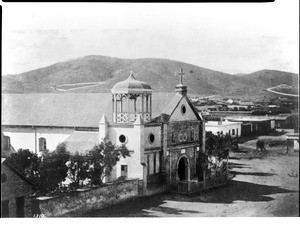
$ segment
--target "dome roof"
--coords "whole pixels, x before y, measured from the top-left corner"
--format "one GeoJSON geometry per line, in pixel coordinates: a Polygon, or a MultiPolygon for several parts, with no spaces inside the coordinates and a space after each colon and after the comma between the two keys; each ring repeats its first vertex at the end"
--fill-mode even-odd
{"type": "Polygon", "coordinates": [[[111,90],[112,93],[151,93],[152,91],[152,90],[151,86],[146,83],[142,81],[137,80],[133,75],[132,71],[131,70],[130,76],[125,80],[115,84],[111,90]]]}

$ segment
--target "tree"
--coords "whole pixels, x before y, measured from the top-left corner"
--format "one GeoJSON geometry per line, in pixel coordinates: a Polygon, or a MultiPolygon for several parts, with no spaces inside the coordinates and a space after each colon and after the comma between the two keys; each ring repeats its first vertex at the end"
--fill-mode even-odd
{"type": "Polygon", "coordinates": [[[64,181],[67,176],[68,169],[66,165],[66,163],[69,159],[70,155],[66,148],[64,144],[59,144],[53,152],[46,152],[43,157],[40,158],[39,164],[38,173],[35,178],[36,178],[36,181],[38,194],[46,194],[54,192],[58,190],[59,184],[63,181],[64,181]]]}
{"type": "Polygon", "coordinates": [[[89,165],[86,159],[86,156],[81,155],[77,152],[76,151],[75,155],[71,156],[69,161],[67,161],[66,165],[68,168],[68,177],[72,182],[70,185],[71,190],[77,189],[79,187],[80,183],[80,181],[84,181],[87,177],[88,178],[89,169],[89,165]]]}
{"type": "Polygon", "coordinates": [[[225,135],[218,133],[218,135],[215,135],[211,132],[206,132],[206,150],[208,155],[213,155],[218,157],[221,159],[225,159],[229,155],[229,151],[231,150],[233,143],[231,136],[228,134],[225,135]]]}
{"type": "Polygon", "coordinates": [[[89,175],[88,175],[91,180],[91,184],[94,185],[98,185],[102,183],[103,178],[109,176],[113,168],[117,163],[120,159],[121,157],[126,158],[124,157],[130,156],[129,152],[125,145],[117,146],[108,141],[105,140],[99,144],[94,146],[92,150],[90,150],[88,155],[88,159],[90,163],[90,170],[89,175]]]}
{"type": "Polygon", "coordinates": [[[38,168],[38,159],[39,161],[37,154],[32,153],[29,149],[20,149],[15,153],[11,154],[6,160],[7,164],[8,163],[15,169],[32,182],[35,180],[34,177],[37,172],[38,168]]]}

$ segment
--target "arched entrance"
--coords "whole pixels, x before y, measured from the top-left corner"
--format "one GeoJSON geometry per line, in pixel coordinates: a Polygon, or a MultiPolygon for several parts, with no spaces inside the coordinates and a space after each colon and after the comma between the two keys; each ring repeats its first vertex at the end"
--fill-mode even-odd
{"type": "Polygon", "coordinates": [[[188,172],[189,168],[188,169],[189,165],[188,167],[188,161],[186,157],[181,157],[179,160],[177,169],[178,177],[180,181],[187,180],[189,179],[188,174],[189,176],[188,172]]]}

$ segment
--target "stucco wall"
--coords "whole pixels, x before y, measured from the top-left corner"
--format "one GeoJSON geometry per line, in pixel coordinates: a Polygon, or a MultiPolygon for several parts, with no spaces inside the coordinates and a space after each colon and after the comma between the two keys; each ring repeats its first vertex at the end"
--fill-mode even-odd
{"type": "Polygon", "coordinates": [[[241,123],[224,124],[220,125],[211,125],[206,123],[205,126],[206,131],[210,131],[214,134],[217,134],[217,132],[223,132],[224,135],[230,132],[231,137],[240,137],[241,135],[241,123]],[[232,135],[232,130],[234,129],[235,131],[235,135],[232,135]]]}
{"type": "Polygon", "coordinates": [[[122,202],[139,196],[139,180],[137,179],[122,182],[114,183],[101,187],[89,190],[81,191],[76,192],[63,195],[64,196],[42,199],[44,198],[37,198],[35,201],[35,208],[34,213],[38,214],[42,214],[46,217],[53,217],[66,216],[79,215],[87,211],[92,210],[99,209],[122,202]]]}
{"type": "Polygon", "coordinates": [[[113,176],[117,177],[117,178],[121,176],[121,165],[128,165],[128,178],[138,178],[143,179],[143,168],[141,164],[141,152],[143,151],[141,143],[145,142],[144,141],[144,136],[143,134],[144,130],[144,126],[135,126],[131,125],[129,126],[110,126],[108,129],[108,139],[113,143],[117,145],[122,145],[119,141],[119,137],[121,134],[125,135],[127,140],[125,144],[130,152],[131,150],[130,157],[123,158],[119,161],[115,167],[114,175],[113,176]]]}
{"type": "Polygon", "coordinates": [[[74,129],[70,129],[62,128],[61,129],[55,128],[36,128],[36,130],[33,128],[26,127],[22,128],[5,128],[4,126],[3,131],[4,135],[9,136],[10,138],[11,144],[15,150],[17,150],[21,148],[24,149],[28,149],[32,151],[33,152],[35,152],[35,144],[37,149],[37,154],[39,150],[39,138],[43,137],[46,139],[47,145],[47,149],[51,151],[55,150],[56,146],[60,143],[66,140],[74,131],[74,129]],[[35,137],[35,132],[36,132],[36,136],[35,137]]]}

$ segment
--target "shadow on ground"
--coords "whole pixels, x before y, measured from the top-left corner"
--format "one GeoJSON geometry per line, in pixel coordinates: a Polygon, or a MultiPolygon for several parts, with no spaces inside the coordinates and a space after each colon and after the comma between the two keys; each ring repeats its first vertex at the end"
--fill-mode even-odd
{"type": "Polygon", "coordinates": [[[168,215],[165,216],[175,216],[182,215],[182,213],[195,213],[199,214],[201,212],[190,210],[185,210],[169,207],[163,206],[164,203],[166,203],[166,197],[170,195],[166,195],[160,194],[162,195],[158,195],[150,197],[146,197],[129,201],[113,206],[111,206],[101,210],[97,210],[89,212],[83,215],[78,215],[81,217],[157,217],[157,215],[154,215],[153,212],[160,212],[168,215]]]}
{"type": "Polygon", "coordinates": [[[229,204],[235,201],[249,201],[256,202],[260,201],[264,202],[273,200],[273,198],[266,195],[270,195],[284,193],[290,193],[295,192],[275,186],[264,185],[252,183],[241,181],[231,180],[227,186],[222,187],[204,192],[202,194],[190,196],[189,197],[188,201],[193,202],[219,203],[224,204],[229,204]]]}
{"type": "Polygon", "coordinates": [[[273,176],[277,174],[272,173],[255,172],[244,172],[230,171],[231,174],[236,175],[244,175],[259,176],[273,176]]]}
{"type": "Polygon", "coordinates": [[[229,162],[228,165],[229,169],[238,168],[252,168],[247,165],[249,164],[245,164],[235,163],[229,162]]]}
{"type": "MultiPolygon", "coordinates": [[[[226,186],[220,187],[189,196],[173,194],[168,194],[142,198],[130,201],[103,209],[87,213],[83,215],[78,215],[81,217],[155,217],[160,216],[156,213],[163,213],[167,217],[177,216],[188,213],[197,214],[202,213],[198,211],[180,209],[181,202],[215,203],[224,204],[230,204],[236,201],[260,202],[265,202],[273,200],[273,198],[266,195],[296,192],[274,186],[271,186],[233,180],[226,186]],[[168,207],[168,202],[172,202],[172,205],[180,206],[178,207],[168,207]]],[[[205,207],[204,203],[203,207],[205,207]]]]}

